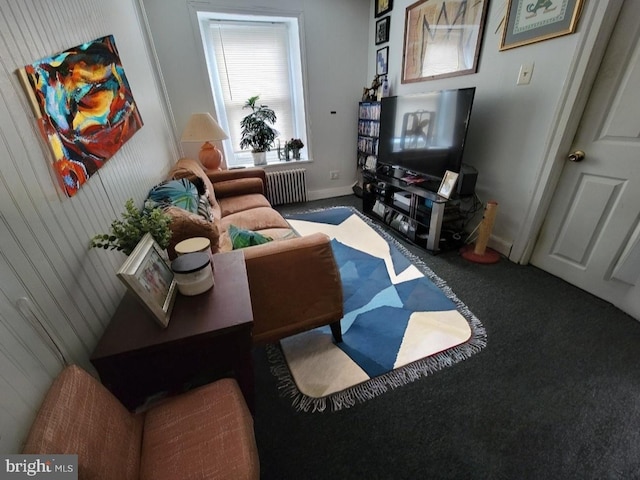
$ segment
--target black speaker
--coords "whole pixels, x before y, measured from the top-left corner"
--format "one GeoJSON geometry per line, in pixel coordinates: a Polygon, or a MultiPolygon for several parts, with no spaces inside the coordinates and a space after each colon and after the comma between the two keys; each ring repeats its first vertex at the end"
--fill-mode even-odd
{"type": "Polygon", "coordinates": [[[478,175],[478,171],[473,167],[469,165],[463,164],[459,173],[457,184],[457,192],[459,196],[468,196],[473,195],[475,191],[475,187],[478,175]]]}

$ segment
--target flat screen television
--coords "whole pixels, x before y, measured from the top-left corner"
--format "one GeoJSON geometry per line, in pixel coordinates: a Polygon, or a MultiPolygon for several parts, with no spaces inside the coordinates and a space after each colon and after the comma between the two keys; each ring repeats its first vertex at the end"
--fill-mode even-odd
{"type": "Polygon", "coordinates": [[[424,177],[426,181],[440,181],[447,170],[459,173],[461,168],[463,153],[475,91],[475,87],[436,91],[411,95],[387,97],[382,99],[381,106],[378,166],[398,167],[406,174],[413,174],[424,177]]]}

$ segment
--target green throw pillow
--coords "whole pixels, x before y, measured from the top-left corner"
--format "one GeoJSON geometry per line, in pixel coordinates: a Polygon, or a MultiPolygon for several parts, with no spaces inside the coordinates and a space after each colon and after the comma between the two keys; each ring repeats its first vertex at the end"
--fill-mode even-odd
{"type": "Polygon", "coordinates": [[[233,248],[234,250],[251,246],[263,244],[273,240],[272,238],[253,231],[239,228],[233,225],[230,225],[228,231],[229,236],[232,242],[233,248]]]}

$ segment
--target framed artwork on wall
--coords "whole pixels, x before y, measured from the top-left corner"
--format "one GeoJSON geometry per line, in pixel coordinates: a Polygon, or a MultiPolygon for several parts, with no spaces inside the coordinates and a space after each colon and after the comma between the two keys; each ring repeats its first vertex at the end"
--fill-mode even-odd
{"type": "Polygon", "coordinates": [[[393,4],[393,0],[375,0],[375,16],[376,18],[385,14],[391,11],[392,9],[393,4]]]}
{"type": "Polygon", "coordinates": [[[402,83],[417,82],[460,75],[471,74],[476,72],[487,8],[488,0],[419,0],[406,8],[402,71],[402,83]]]}
{"type": "Polygon", "coordinates": [[[388,57],[389,47],[384,47],[377,50],[376,59],[376,75],[384,75],[388,74],[388,57]]]}
{"type": "Polygon", "coordinates": [[[508,0],[507,9],[500,48],[501,51],[569,34],[575,31],[582,7],[583,0],[550,0],[534,2],[527,0],[508,0]]]}
{"type": "Polygon", "coordinates": [[[389,41],[390,16],[388,16],[382,19],[381,19],[376,22],[376,45],[389,41]]]}
{"type": "Polygon", "coordinates": [[[85,43],[51,56],[43,58],[18,70],[19,76],[38,122],[39,130],[50,147],[53,158],[53,168],[66,195],[70,197],[76,194],[81,186],[141,128],[143,123],[122,65],[113,35],[109,35],[85,43]]]}
{"type": "Polygon", "coordinates": [[[163,258],[162,251],[151,235],[146,233],[124,263],[117,273],[118,277],[154,317],[161,327],[167,328],[177,291],[177,284],[172,271],[163,258]]]}

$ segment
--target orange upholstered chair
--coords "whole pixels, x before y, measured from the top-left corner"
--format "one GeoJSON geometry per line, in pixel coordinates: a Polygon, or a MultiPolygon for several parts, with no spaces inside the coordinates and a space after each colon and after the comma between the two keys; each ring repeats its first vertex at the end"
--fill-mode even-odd
{"type": "Polygon", "coordinates": [[[234,379],[224,379],[191,391],[163,402],[143,413],[132,414],[97,380],[77,366],[68,366],[55,380],[47,393],[29,433],[23,452],[27,454],[78,454],[78,479],[152,479],[156,480],[186,478],[213,479],[259,479],[259,462],[253,430],[253,421],[237,384],[234,379]]]}

